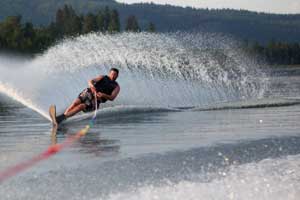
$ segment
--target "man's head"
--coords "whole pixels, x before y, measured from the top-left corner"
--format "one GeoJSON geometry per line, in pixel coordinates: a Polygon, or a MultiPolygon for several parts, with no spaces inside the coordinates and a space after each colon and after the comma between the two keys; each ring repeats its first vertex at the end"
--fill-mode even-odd
{"type": "Polygon", "coordinates": [[[111,68],[109,72],[109,75],[107,76],[109,76],[111,80],[116,80],[118,78],[119,70],[115,68],[111,68]]]}

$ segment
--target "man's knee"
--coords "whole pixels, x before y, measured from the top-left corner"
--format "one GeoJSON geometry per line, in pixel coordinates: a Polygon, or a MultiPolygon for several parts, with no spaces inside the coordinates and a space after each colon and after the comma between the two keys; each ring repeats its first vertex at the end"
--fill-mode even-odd
{"type": "Polygon", "coordinates": [[[72,106],[76,106],[82,103],[80,99],[78,98],[73,102],[72,106]]]}
{"type": "Polygon", "coordinates": [[[86,108],[86,105],[82,103],[80,104],[79,105],[80,110],[82,110],[86,108]]]}

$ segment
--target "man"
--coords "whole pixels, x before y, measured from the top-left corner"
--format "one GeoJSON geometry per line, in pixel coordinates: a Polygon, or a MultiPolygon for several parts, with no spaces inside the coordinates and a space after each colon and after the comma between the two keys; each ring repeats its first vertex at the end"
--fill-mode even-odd
{"type": "Polygon", "coordinates": [[[105,103],[107,100],[112,101],[117,97],[120,91],[120,87],[116,80],[118,78],[119,70],[115,68],[111,68],[108,75],[104,76],[101,75],[93,79],[88,81],[89,88],[84,89],[70,106],[66,110],[63,114],[56,117],[56,122],[58,124],[81,111],[88,112],[92,111],[96,109],[96,103],[95,98],[97,98],[97,108],[100,103],[105,103]]]}

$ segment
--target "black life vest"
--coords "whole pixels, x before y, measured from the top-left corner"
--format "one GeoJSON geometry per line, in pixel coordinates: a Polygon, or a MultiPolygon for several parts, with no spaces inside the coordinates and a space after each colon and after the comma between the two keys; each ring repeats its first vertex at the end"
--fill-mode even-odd
{"type": "MultiPolygon", "coordinates": [[[[104,76],[101,80],[95,83],[94,84],[95,87],[97,92],[106,93],[104,94],[111,95],[113,91],[118,85],[118,83],[116,81],[112,80],[107,76],[104,76]]],[[[103,102],[103,103],[107,101],[106,99],[102,98],[101,97],[101,102],[103,102]]]]}

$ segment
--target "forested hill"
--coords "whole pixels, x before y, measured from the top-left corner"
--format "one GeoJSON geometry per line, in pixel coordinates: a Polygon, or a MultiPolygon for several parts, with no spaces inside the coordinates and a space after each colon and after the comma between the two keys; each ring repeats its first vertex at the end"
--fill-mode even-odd
{"type": "Polygon", "coordinates": [[[199,9],[187,8],[183,8],[171,6],[163,6],[152,4],[136,4],[132,5],[122,6],[119,9],[122,18],[130,13],[134,13],[140,21],[142,26],[147,24],[147,21],[152,21],[156,26],[157,30],[162,31],[187,30],[191,30],[209,32],[219,32],[233,35],[242,39],[245,39],[262,42],[269,42],[271,39],[288,42],[300,42],[300,14],[296,15],[284,15],[260,13],[241,10],[224,9],[220,10],[199,9]]]}
{"type": "Polygon", "coordinates": [[[57,10],[61,8],[65,5],[71,5],[76,11],[80,13],[84,13],[96,10],[100,7],[108,6],[112,7],[117,5],[118,3],[113,0],[0,0],[0,20],[2,20],[8,16],[18,15],[22,15],[24,21],[32,22],[33,24],[38,25],[42,24],[45,25],[55,20],[55,14],[57,10]]]}
{"type": "Polygon", "coordinates": [[[178,31],[176,30],[191,31],[218,32],[232,35],[239,38],[262,42],[268,42],[272,39],[287,42],[300,42],[300,14],[296,15],[287,15],[269,14],[238,10],[225,9],[219,10],[184,8],[166,5],[146,4],[137,4],[129,5],[117,3],[113,0],[33,0],[0,0],[0,20],[3,20],[6,16],[13,15],[22,15],[24,21],[32,22],[37,25],[41,24],[45,25],[55,20],[55,14],[58,9],[63,7],[64,3],[70,5],[79,13],[95,12],[99,9],[107,5],[111,8],[115,8],[120,12],[121,23],[124,27],[125,19],[130,15],[135,15],[139,21],[140,26],[143,28],[151,22],[155,24],[157,31],[178,31]]]}

